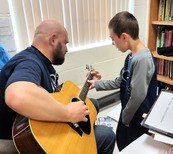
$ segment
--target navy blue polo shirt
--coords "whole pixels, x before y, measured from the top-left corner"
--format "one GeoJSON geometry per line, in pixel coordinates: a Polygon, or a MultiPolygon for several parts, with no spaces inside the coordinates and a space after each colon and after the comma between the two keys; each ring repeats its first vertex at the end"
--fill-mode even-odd
{"type": "Polygon", "coordinates": [[[12,130],[12,126],[17,113],[7,106],[5,102],[4,96],[6,87],[7,87],[12,83],[19,81],[26,81],[34,83],[39,86],[43,87],[45,89],[49,92],[54,92],[57,84],[57,75],[51,63],[39,50],[32,46],[31,46],[22,51],[11,58],[9,62],[7,62],[0,73],[0,139],[11,139],[12,137],[12,133],[11,135],[12,130]]]}

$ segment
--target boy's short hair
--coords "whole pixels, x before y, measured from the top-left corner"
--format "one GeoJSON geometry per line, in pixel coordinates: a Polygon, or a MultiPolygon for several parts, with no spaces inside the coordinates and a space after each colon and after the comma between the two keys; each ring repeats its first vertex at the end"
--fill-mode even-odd
{"type": "Polygon", "coordinates": [[[122,33],[126,33],[128,34],[135,40],[139,38],[139,28],[137,19],[130,13],[126,11],[123,11],[118,13],[110,20],[109,25],[109,29],[112,29],[115,34],[119,37],[120,37],[122,33]]]}

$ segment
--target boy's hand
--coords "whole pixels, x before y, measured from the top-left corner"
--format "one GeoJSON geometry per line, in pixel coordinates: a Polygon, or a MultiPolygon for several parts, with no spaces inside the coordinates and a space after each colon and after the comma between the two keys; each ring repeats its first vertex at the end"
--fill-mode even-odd
{"type": "Polygon", "coordinates": [[[101,78],[101,74],[97,71],[93,71],[92,74],[94,75],[92,80],[100,80],[101,78]]]}
{"type": "MultiPolygon", "coordinates": [[[[88,80],[88,83],[90,83],[90,85],[89,89],[91,89],[95,88],[95,80],[100,80],[101,79],[101,75],[98,71],[94,71],[92,72],[93,76],[93,79],[92,80],[88,80]]],[[[87,74],[88,76],[89,71],[87,74]]]]}
{"type": "Polygon", "coordinates": [[[88,80],[88,83],[90,83],[89,91],[90,90],[94,88],[95,88],[95,80],[88,80]]]}

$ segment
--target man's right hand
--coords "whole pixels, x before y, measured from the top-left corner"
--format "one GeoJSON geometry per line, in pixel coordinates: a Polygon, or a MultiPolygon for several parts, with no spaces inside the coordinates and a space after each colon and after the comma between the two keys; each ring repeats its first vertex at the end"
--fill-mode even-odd
{"type": "Polygon", "coordinates": [[[82,121],[87,122],[88,120],[86,117],[87,114],[88,116],[90,112],[87,107],[84,103],[83,101],[78,101],[76,102],[72,102],[68,104],[67,105],[67,109],[69,114],[68,117],[69,120],[67,121],[74,123],[76,123],[82,121]]]}

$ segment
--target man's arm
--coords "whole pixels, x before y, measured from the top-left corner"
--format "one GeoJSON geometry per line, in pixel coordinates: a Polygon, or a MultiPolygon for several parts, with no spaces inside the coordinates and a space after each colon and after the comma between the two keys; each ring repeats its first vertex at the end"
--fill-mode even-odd
{"type": "Polygon", "coordinates": [[[42,88],[31,82],[22,81],[18,81],[11,84],[6,88],[5,95],[5,100],[7,105],[15,111],[22,115],[23,115],[32,119],[44,121],[65,122],[69,122],[76,123],[80,121],[87,121],[87,119],[85,116],[89,114],[89,110],[88,112],[86,105],[82,101],[70,103],[66,105],[62,104],[54,99],[47,91],[42,88]]]}

